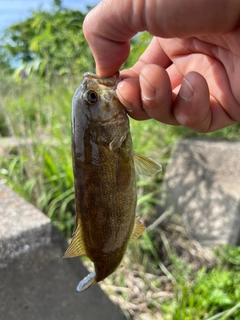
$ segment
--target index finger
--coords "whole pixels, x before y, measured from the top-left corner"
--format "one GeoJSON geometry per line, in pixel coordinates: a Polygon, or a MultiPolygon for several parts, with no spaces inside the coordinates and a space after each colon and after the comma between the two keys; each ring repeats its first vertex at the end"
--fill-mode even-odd
{"type": "Polygon", "coordinates": [[[147,31],[155,36],[172,38],[177,37],[187,37],[207,34],[212,33],[220,33],[229,31],[236,27],[239,22],[240,2],[235,0],[203,0],[199,1],[195,0],[173,0],[169,1],[161,0],[102,0],[86,17],[83,27],[84,34],[89,44],[96,62],[97,73],[102,76],[109,76],[116,73],[128,56],[130,49],[130,45],[129,40],[140,31],[147,31]]]}

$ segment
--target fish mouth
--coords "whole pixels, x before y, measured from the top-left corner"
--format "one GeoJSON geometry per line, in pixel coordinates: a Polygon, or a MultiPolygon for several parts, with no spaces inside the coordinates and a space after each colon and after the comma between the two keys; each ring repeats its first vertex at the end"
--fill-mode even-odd
{"type": "Polygon", "coordinates": [[[87,73],[84,73],[84,78],[86,81],[91,80],[98,83],[98,85],[102,85],[106,87],[112,87],[112,89],[116,88],[118,84],[121,80],[120,77],[120,73],[118,72],[112,76],[110,77],[102,77],[93,73],[89,72],[85,72],[87,73]]]}

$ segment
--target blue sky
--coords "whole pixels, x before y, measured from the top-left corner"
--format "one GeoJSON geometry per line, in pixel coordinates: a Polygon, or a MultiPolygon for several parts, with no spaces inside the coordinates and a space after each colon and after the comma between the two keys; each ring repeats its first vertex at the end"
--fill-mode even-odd
{"type": "MultiPolygon", "coordinates": [[[[53,1],[51,0],[0,0],[0,11],[1,15],[0,22],[0,35],[4,29],[13,24],[23,20],[30,16],[32,9],[38,9],[41,5],[41,8],[48,10],[50,8],[53,1]]],[[[83,12],[87,5],[95,5],[101,1],[99,0],[62,0],[62,5],[65,7],[82,11],[83,12]]]]}

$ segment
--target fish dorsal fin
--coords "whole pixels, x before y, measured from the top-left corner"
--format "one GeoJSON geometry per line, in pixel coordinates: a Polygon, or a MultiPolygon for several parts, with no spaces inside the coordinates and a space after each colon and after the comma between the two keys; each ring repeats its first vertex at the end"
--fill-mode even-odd
{"type": "Polygon", "coordinates": [[[81,224],[79,220],[78,219],[76,229],[73,234],[73,237],[70,244],[65,253],[63,257],[64,258],[70,258],[79,256],[84,255],[86,255],[86,253],[82,237],[81,232],[81,224]]]}
{"type": "Polygon", "coordinates": [[[161,165],[150,158],[143,155],[135,152],[134,155],[134,161],[136,172],[141,175],[151,175],[156,173],[162,170],[162,166],[161,165]]]}
{"type": "Polygon", "coordinates": [[[144,232],[145,228],[145,227],[141,221],[140,222],[139,217],[137,217],[135,221],[134,229],[131,237],[131,240],[135,240],[136,239],[144,232]]]}

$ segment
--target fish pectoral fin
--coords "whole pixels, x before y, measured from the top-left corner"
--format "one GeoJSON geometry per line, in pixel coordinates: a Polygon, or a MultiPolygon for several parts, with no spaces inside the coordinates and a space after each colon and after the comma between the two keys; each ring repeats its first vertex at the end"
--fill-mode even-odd
{"type": "Polygon", "coordinates": [[[136,239],[145,231],[145,227],[141,221],[140,222],[139,217],[137,217],[135,221],[135,223],[133,231],[131,238],[131,240],[135,240],[136,239]]]}
{"type": "Polygon", "coordinates": [[[79,221],[76,229],[73,235],[73,237],[69,246],[63,256],[63,258],[70,258],[79,256],[84,255],[86,255],[86,251],[84,245],[81,234],[81,223],[80,225],[79,221]]]}
{"type": "Polygon", "coordinates": [[[162,170],[162,166],[161,165],[150,158],[138,153],[134,152],[134,159],[135,169],[138,174],[143,175],[151,175],[156,173],[162,170]]]}
{"type": "Polygon", "coordinates": [[[110,150],[115,152],[121,147],[123,142],[126,138],[127,137],[127,133],[125,133],[122,135],[116,134],[116,135],[111,142],[110,141],[109,148],[110,150]]]}

